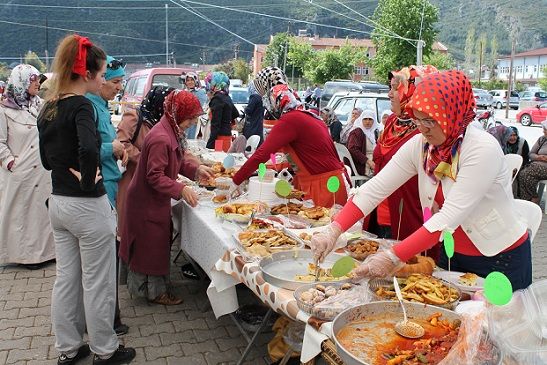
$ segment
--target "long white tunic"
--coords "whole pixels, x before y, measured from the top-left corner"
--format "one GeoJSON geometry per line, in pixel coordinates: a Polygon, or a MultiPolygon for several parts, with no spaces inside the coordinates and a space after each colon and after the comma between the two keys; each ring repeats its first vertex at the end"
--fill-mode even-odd
{"type": "Polygon", "coordinates": [[[26,110],[17,110],[0,106],[0,264],[11,263],[33,264],[55,259],[55,249],[52,231],[45,202],[51,193],[51,182],[50,173],[43,168],[39,155],[38,132],[36,122],[36,117],[26,110]],[[11,172],[7,169],[8,163],[14,161],[11,172]]]}

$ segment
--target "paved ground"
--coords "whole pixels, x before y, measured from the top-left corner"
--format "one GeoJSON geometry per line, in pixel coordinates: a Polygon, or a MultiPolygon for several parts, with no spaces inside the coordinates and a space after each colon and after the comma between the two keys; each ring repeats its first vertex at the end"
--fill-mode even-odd
{"type": "MultiPolygon", "coordinates": [[[[230,319],[226,316],[216,320],[209,306],[205,292],[206,286],[195,283],[190,284],[182,283],[182,276],[176,266],[171,272],[178,293],[185,298],[185,302],[179,306],[168,307],[156,305],[148,305],[144,300],[132,300],[125,289],[121,289],[120,300],[124,322],[130,326],[130,331],[121,341],[138,349],[135,364],[174,364],[191,365],[234,364],[246,346],[246,342],[230,319]]],[[[55,364],[57,356],[54,346],[54,338],[51,332],[50,315],[51,291],[55,276],[55,265],[50,265],[43,270],[31,271],[16,266],[0,267],[0,364],[55,364]]],[[[547,278],[547,215],[544,215],[542,224],[533,245],[534,281],[547,278]]],[[[246,363],[255,365],[267,364],[266,344],[274,335],[270,332],[259,336],[258,346],[253,349],[246,363]]],[[[253,301],[252,295],[241,287],[240,293],[240,303],[248,303],[253,301]]],[[[81,364],[92,364],[90,358],[81,364]]]]}

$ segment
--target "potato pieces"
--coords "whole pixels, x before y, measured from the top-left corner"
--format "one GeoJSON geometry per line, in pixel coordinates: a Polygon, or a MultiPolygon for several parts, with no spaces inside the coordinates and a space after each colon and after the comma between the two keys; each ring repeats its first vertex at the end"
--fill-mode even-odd
{"type": "Polygon", "coordinates": [[[354,258],[358,260],[363,260],[370,255],[376,253],[379,247],[379,243],[377,241],[366,239],[356,239],[349,242],[346,248],[346,252],[347,252],[354,258]]]}
{"type": "MultiPolygon", "coordinates": [[[[455,289],[449,287],[439,280],[430,276],[421,274],[414,274],[406,278],[402,278],[398,279],[401,287],[401,292],[404,300],[436,305],[445,306],[459,299],[459,292],[455,289]]],[[[387,285],[383,286],[380,286],[375,292],[377,296],[395,301],[396,295],[392,285],[387,285]]]]}
{"type": "Polygon", "coordinates": [[[286,235],[282,230],[271,229],[266,231],[259,231],[253,230],[240,232],[238,236],[239,241],[243,247],[248,253],[255,254],[262,257],[267,256],[272,253],[272,250],[284,248],[291,249],[297,246],[298,242],[292,238],[286,235]]]}

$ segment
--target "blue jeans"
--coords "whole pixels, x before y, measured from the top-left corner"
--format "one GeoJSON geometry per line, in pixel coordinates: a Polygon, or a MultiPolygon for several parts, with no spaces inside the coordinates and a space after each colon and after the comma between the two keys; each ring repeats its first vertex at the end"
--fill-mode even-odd
{"type": "MultiPolygon", "coordinates": [[[[481,256],[471,256],[455,253],[450,262],[451,270],[463,272],[472,272],[482,277],[486,277],[491,271],[499,271],[506,275],[512,284],[513,291],[526,288],[532,283],[532,274],[531,243],[529,235],[525,242],[511,251],[504,252],[491,257],[481,256]]],[[[448,260],[444,248],[441,248],[441,252],[439,266],[445,269],[448,269],[448,260]]]]}

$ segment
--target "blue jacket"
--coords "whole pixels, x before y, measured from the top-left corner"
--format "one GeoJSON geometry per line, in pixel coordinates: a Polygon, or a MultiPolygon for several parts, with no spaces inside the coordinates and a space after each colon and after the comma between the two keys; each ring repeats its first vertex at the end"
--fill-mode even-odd
{"type": "Polygon", "coordinates": [[[117,164],[117,160],[114,156],[112,142],[116,137],[116,131],[111,121],[111,117],[107,102],[102,97],[87,92],[86,97],[93,103],[97,125],[97,129],[100,135],[101,143],[100,153],[101,173],[106,191],[110,202],[114,208],[116,205],[116,197],[118,189],[118,182],[122,176],[117,164]]]}

